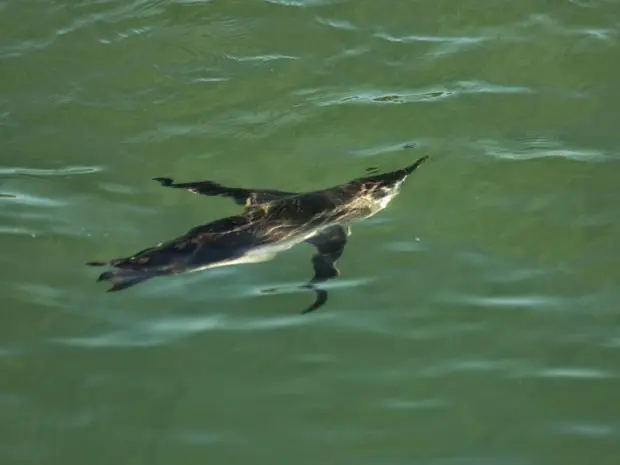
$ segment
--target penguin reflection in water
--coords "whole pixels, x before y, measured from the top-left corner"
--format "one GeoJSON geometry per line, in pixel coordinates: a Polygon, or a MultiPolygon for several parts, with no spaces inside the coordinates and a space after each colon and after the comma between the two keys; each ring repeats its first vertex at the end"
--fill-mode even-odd
{"type": "Polygon", "coordinates": [[[218,220],[192,228],[182,236],[143,250],[129,257],[86,263],[92,266],[111,266],[117,269],[102,273],[97,281],[109,281],[113,284],[109,291],[119,291],[151,278],[230,265],[261,262],[273,258],[277,253],[303,242],[313,245],[317,252],[311,257],[315,276],[303,287],[316,291],[316,301],[301,313],[306,313],[317,309],[327,301],[327,291],[317,285],[340,275],[335,263],[342,255],[348,239],[351,224],[372,216],[384,209],[398,193],[403,181],[429,157],[425,156],[405,168],[382,174],[371,174],[331,188],[303,193],[287,192],[275,190],[227,187],[212,181],[176,183],[171,178],[153,178],[163,186],[186,190],[195,194],[230,197],[237,203],[245,207],[243,213],[218,220]]]}

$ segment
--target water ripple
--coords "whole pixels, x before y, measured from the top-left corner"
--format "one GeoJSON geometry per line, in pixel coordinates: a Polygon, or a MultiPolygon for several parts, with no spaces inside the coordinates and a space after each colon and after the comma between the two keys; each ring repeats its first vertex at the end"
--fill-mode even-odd
{"type": "Polygon", "coordinates": [[[416,142],[409,140],[404,140],[400,142],[368,147],[362,149],[352,150],[349,153],[356,156],[366,157],[382,155],[402,151],[403,147],[413,148],[417,148],[420,144],[416,142]]]}
{"type": "Polygon", "coordinates": [[[193,5],[196,4],[202,4],[211,3],[215,0],[174,0],[174,3],[183,4],[193,5]]]}
{"type": "Polygon", "coordinates": [[[535,376],[543,378],[561,378],[584,379],[592,380],[597,379],[613,379],[618,378],[616,374],[607,370],[585,367],[554,367],[552,368],[546,368],[531,373],[531,376],[535,376]]]}
{"type": "Polygon", "coordinates": [[[295,60],[299,59],[299,57],[287,55],[275,54],[270,54],[250,56],[239,56],[228,54],[224,55],[230,59],[234,61],[241,62],[267,62],[281,60],[295,60]]]}
{"type": "Polygon", "coordinates": [[[116,31],[112,37],[108,38],[99,38],[98,41],[99,43],[107,45],[122,41],[133,37],[146,34],[152,31],[152,27],[143,27],[141,28],[130,28],[124,31],[116,31]]]}
{"type": "Polygon", "coordinates": [[[268,3],[277,4],[285,6],[300,7],[305,7],[320,6],[337,3],[341,3],[346,0],[262,0],[268,3]]]}
{"type": "Polygon", "coordinates": [[[99,166],[67,166],[67,167],[52,169],[43,169],[20,167],[0,168],[0,175],[11,175],[42,176],[58,176],[75,175],[90,174],[102,171],[105,169],[99,166]]]}
{"type": "MultiPolygon", "coordinates": [[[[295,282],[289,281],[284,282],[274,282],[262,284],[259,286],[248,286],[238,292],[238,295],[255,296],[267,294],[274,295],[280,294],[299,293],[305,294],[313,291],[302,287],[308,281],[299,281],[295,282]]],[[[324,283],[320,286],[325,290],[334,289],[353,288],[362,286],[374,280],[370,278],[360,278],[356,279],[346,278],[339,278],[338,280],[330,281],[324,283]]]]}
{"type": "Polygon", "coordinates": [[[239,444],[245,442],[243,436],[238,434],[225,434],[220,431],[182,430],[171,433],[169,439],[175,442],[192,445],[204,445],[227,444],[239,444]]]}
{"type": "Polygon", "coordinates": [[[600,151],[592,149],[581,149],[570,147],[561,141],[544,138],[531,138],[533,139],[519,141],[507,140],[509,141],[483,139],[479,140],[475,143],[478,149],[493,157],[504,159],[521,160],[552,157],[555,158],[564,158],[582,161],[586,161],[609,158],[609,156],[600,151]]]}
{"type": "Polygon", "coordinates": [[[327,26],[334,28],[334,29],[350,31],[351,30],[356,30],[359,28],[350,22],[346,20],[342,20],[326,18],[318,17],[316,19],[318,23],[327,26]]]}
{"type": "Polygon", "coordinates": [[[482,296],[473,296],[465,294],[445,293],[439,299],[446,302],[466,304],[488,308],[529,308],[538,310],[543,309],[547,309],[562,308],[564,299],[557,297],[542,295],[482,296]]]}
{"type": "Polygon", "coordinates": [[[27,53],[44,49],[53,43],[53,39],[33,39],[29,40],[23,40],[16,44],[6,44],[0,47],[0,59],[5,59],[18,57],[27,53]]]}
{"type": "Polygon", "coordinates": [[[409,399],[388,399],[382,402],[387,409],[404,410],[411,410],[434,409],[445,407],[448,405],[446,401],[439,399],[432,398],[428,399],[417,400],[409,399]]]}
{"type": "Polygon", "coordinates": [[[438,36],[416,35],[412,35],[397,37],[383,32],[374,34],[377,37],[392,42],[400,43],[419,42],[434,42],[445,43],[468,44],[479,43],[488,40],[488,39],[484,37],[454,36],[438,36]]]}
{"type": "Polygon", "coordinates": [[[535,92],[531,89],[523,86],[509,86],[494,84],[482,81],[458,81],[457,83],[416,90],[390,90],[360,89],[356,91],[348,91],[344,94],[333,92],[326,97],[314,98],[319,106],[326,106],[348,104],[398,104],[422,102],[436,101],[451,97],[453,98],[462,95],[485,93],[510,94],[521,93],[526,94],[535,92]]]}
{"type": "Polygon", "coordinates": [[[209,331],[267,331],[290,327],[317,324],[322,320],[331,318],[329,314],[324,313],[311,320],[306,318],[302,315],[250,318],[232,317],[221,315],[216,315],[193,317],[185,317],[179,316],[168,318],[154,319],[142,322],[126,328],[93,336],[60,338],[51,341],[59,344],[87,348],[124,347],[148,347],[168,344],[181,338],[209,331]]]}
{"type": "MultiPolygon", "coordinates": [[[[142,0],[136,0],[132,2],[121,2],[119,6],[113,6],[107,11],[88,14],[72,19],[69,24],[59,27],[45,37],[34,39],[23,39],[16,43],[10,43],[0,47],[0,58],[12,58],[21,56],[31,52],[38,51],[53,45],[58,39],[84,29],[91,28],[98,23],[105,23],[114,24],[124,20],[134,20],[140,18],[148,18],[160,14],[165,11],[166,2],[162,1],[142,0]]],[[[67,16],[62,6],[53,6],[47,13],[51,16],[63,15],[63,19],[67,16]]],[[[90,1],[83,6],[91,6],[90,1]]]]}
{"type": "MultiPolygon", "coordinates": [[[[5,357],[7,358],[16,356],[20,354],[21,354],[21,350],[14,348],[15,347],[0,346],[0,357],[5,357]]],[[[4,402],[3,401],[3,396],[0,396],[0,403],[4,402]]]]}
{"type": "MultiPolygon", "coordinates": [[[[31,195],[23,193],[16,193],[11,196],[14,200],[10,201],[13,203],[41,207],[62,207],[67,205],[67,201],[53,199],[40,196],[31,195]]],[[[20,215],[22,219],[27,217],[29,215],[20,215]]],[[[39,217],[35,215],[30,217],[39,217]]]]}
{"type": "Polygon", "coordinates": [[[447,362],[440,362],[431,367],[421,371],[419,375],[426,378],[443,377],[450,374],[464,372],[498,372],[506,375],[510,375],[514,373],[521,373],[531,365],[526,360],[514,359],[491,360],[470,358],[468,359],[463,359],[447,362]]]}
{"type": "Polygon", "coordinates": [[[553,429],[557,432],[564,435],[585,437],[598,438],[608,438],[620,436],[620,429],[618,426],[595,423],[577,422],[570,423],[566,422],[557,424],[553,429]]]}

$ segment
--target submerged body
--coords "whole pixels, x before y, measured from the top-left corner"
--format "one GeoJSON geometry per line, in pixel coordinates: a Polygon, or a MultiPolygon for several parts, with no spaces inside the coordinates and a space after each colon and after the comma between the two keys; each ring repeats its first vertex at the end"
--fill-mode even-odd
{"type": "MultiPolygon", "coordinates": [[[[118,291],[153,277],[245,263],[254,263],[268,260],[276,254],[302,242],[313,244],[318,251],[313,258],[315,275],[308,285],[314,289],[314,284],[337,276],[336,260],[341,256],[350,233],[350,224],[369,217],[384,209],[398,193],[400,186],[407,176],[428,157],[423,157],[411,166],[389,173],[356,179],[345,184],[327,189],[306,193],[224,187],[211,181],[177,184],[168,178],[155,178],[164,186],[184,189],[198,194],[227,196],[246,206],[243,213],[214,221],[191,229],[185,235],[141,251],[129,257],[102,262],[89,262],[94,266],[110,265],[118,269],[100,274],[99,280],[110,280],[113,284],[109,291],[118,291]]],[[[320,300],[326,300],[326,291],[317,291],[320,300]]]]}

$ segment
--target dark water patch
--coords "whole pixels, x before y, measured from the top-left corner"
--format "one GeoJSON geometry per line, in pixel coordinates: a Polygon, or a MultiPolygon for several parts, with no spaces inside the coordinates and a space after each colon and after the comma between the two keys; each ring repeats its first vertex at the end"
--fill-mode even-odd
{"type": "Polygon", "coordinates": [[[330,444],[344,444],[351,443],[355,444],[361,441],[366,441],[379,440],[388,436],[387,432],[380,428],[352,426],[333,428],[321,431],[317,429],[315,433],[308,432],[304,435],[309,441],[330,444]]]}
{"type": "Polygon", "coordinates": [[[204,446],[226,444],[230,444],[240,446],[247,444],[247,440],[240,434],[228,433],[224,433],[219,430],[214,430],[210,431],[206,430],[187,430],[185,431],[178,431],[170,433],[167,439],[172,442],[194,446],[204,446]]]}
{"type": "MultiPolygon", "coordinates": [[[[467,454],[469,456],[437,459],[426,461],[429,465],[495,465],[499,464],[504,465],[534,465],[539,463],[535,460],[524,458],[519,458],[518,454],[505,456],[495,456],[483,454],[478,456],[467,454]]],[[[414,461],[412,465],[422,465],[422,462],[414,461]]]]}
{"type": "MultiPolygon", "coordinates": [[[[369,310],[356,310],[353,315],[341,310],[328,320],[328,326],[344,328],[352,332],[365,333],[380,336],[384,338],[396,338],[404,340],[423,341],[441,341],[447,338],[470,334],[483,333],[489,328],[485,322],[474,323],[470,322],[444,323],[419,322],[412,327],[404,327],[401,319],[387,319],[381,316],[381,308],[374,308],[369,310]]],[[[411,308],[403,307],[400,314],[408,316],[412,314],[411,308]]],[[[423,309],[416,309],[416,314],[424,314],[423,309]]]]}

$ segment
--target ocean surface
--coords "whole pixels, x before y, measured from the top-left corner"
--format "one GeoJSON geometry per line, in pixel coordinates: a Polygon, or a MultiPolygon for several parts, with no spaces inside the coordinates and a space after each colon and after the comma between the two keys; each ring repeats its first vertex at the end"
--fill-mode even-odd
{"type": "Polygon", "coordinates": [[[503,1],[499,0],[171,0],[0,0],[0,464],[13,465],[618,465],[620,456],[620,1],[614,0],[503,1]],[[200,196],[159,186],[152,178],[166,176],[182,181],[212,180],[232,186],[304,191],[333,186],[363,175],[370,166],[384,172],[404,166],[426,154],[431,158],[407,180],[399,196],[380,214],[355,226],[339,265],[341,276],[327,284],[330,300],[317,312],[300,315],[315,296],[297,287],[312,276],[312,247],[303,243],[267,262],[154,279],[119,293],[109,293],[86,262],[125,256],[181,234],[193,227],[241,211],[230,199],[200,196]]]}

